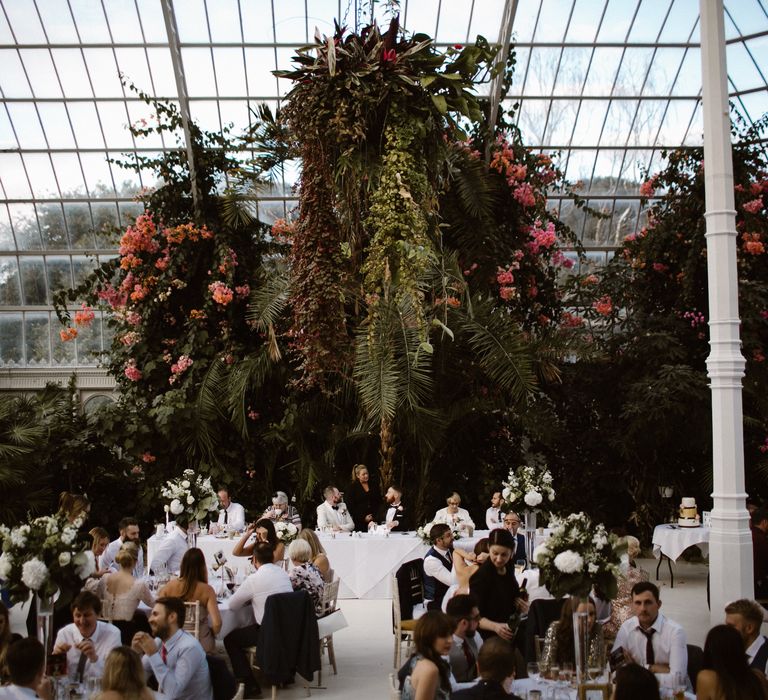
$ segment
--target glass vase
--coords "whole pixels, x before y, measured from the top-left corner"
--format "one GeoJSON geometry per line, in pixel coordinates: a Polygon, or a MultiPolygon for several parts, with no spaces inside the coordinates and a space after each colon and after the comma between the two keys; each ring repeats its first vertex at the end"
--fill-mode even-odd
{"type": "Polygon", "coordinates": [[[37,611],[36,626],[38,640],[42,643],[44,647],[46,664],[50,653],[53,641],[53,625],[54,595],[47,595],[43,593],[35,592],[35,599],[37,611]]]}
{"type": "Polygon", "coordinates": [[[190,521],[187,531],[187,537],[188,547],[192,548],[197,547],[197,542],[198,536],[200,532],[200,528],[199,521],[195,520],[190,521]]]}
{"type": "Polygon", "coordinates": [[[536,512],[533,510],[526,510],[524,513],[525,526],[526,548],[526,554],[529,567],[535,566],[535,562],[533,558],[533,553],[535,546],[536,524],[537,526],[536,512]]]}
{"type": "Polygon", "coordinates": [[[588,596],[575,596],[571,598],[573,609],[574,662],[577,684],[580,685],[588,681],[589,650],[590,645],[589,640],[589,600],[588,596]]]}

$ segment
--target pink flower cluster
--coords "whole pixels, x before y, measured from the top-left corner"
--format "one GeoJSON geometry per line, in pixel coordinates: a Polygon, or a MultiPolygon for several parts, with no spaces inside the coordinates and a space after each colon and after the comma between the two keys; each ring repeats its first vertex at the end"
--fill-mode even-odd
{"type": "Polygon", "coordinates": [[[760,239],[762,234],[758,233],[744,233],[742,236],[744,250],[749,254],[754,255],[759,255],[765,252],[765,248],[763,243],[760,239]]]}
{"type": "Polygon", "coordinates": [[[613,311],[613,303],[611,298],[609,295],[605,295],[593,303],[593,307],[597,313],[603,316],[609,316],[613,311]]]}
{"type": "Polygon", "coordinates": [[[193,360],[187,355],[181,355],[177,361],[177,362],[171,365],[171,376],[169,379],[169,384],[174,384],[181,374],[185,372],[193,363],[193,360]]]}
{"type": "Polygon", "coordinates": [[[759,447],[760,453],[764,453],[768,452],[768,437],[766,437],[763,444],[759,447]]]}
{"type": "Polygon", "coordinates": [[[142,454],[141,458],[143,462],[148,463],[152,463],[156,461],[156,457],[149,452],[150,451],[146,451],[142,454]]]}
{"type": "Polygon", "coordinates": [[[140,335],[137,331],[130,331],[129,332],[120,337],[120,342],[126,346],[130,346],[139,341],[140,335]]]}
{"type": "Polygon", "coordinates": [[[233,249],[229,248],[224,256],[222,261],[218,267],[218,271],[222,274],[227,274],[230,270],[234,270],[238,263],[237,259],[237,255],[233,249]]]}
{"type": "Polygon", "coordinates": [[[143,373],[137,368],[135,359],[130,359],[126,364],[124,370],[124,375],[131,381],[136,382],[142,379],[143,373]]]}
{"type": "Polygon", "coordinates": [[[529,233],[533,240],[527,244],[530,251],[534,255],[539,253],[541,249],[549,249],[556,244],[557,239],[554,222],[549,221],[543,229],[540,220],[536,220],[529,233]]]}
{"type": "Polygon", "coordinates": [[[662,273],[668,271],[669,267],[665,264],[660,262],[655,262],[652,264],[652,268],[654,271],[662,273]]]}
{"type": "Polygon", "coordinates": [[[224,282],[218,281],[209,285],[209,291],[211,292],[213,300],[220,305],[225,306],[232,302],[234,297],[234,293],[224,282]]]}
{"type": "Polygon", "coordinates": [[[75,325],[89,327],[95,318],[95,314],[91,307],[89,307],[86,303],[82,303],[81,310],[77,311],[74,316],[75,325]]]}
{"type": "Polygon", "coordinates": [[[239,298],[243,299],[248,297],[250,294],[250,288],[248,284],[243,285],[235,287],[235,292],[239,298]]]}
{"type": "Polygon", "coordinates": [[[749,213],[756,214],[762,210],[763,206],[763,202],[761,197],[748,201],[743,206],[744,210],[749,213]]]}
{"type": "Polygon", "coordinates": [[[584,322],[583,318],[579,316],[567,311],[562,311],[560,321],[564,327],[573,328],[579,327],[583,326],[584,322]]]}
{"type": "Polygon", "coordinates": [[[533,189],[529,183],[523,182],[513,189],[513,198],[521,204],[525,208],[535,207],[536,201],[533,189]]]}
{"type": "Polygon", "coordinates": [[[706,323],[704,314],[694,309],[693,311],[687,311],[682,314],[682,318],[690,321],[690,327],[695,328],[706,323]]]}
{"type": "Polygon", "coordinates": [[[648,198],[653,197],[655,193],[657,181],[657,177],[655,174],[654,176],[642,183],[639,190],[641,197],[648,198]]]}

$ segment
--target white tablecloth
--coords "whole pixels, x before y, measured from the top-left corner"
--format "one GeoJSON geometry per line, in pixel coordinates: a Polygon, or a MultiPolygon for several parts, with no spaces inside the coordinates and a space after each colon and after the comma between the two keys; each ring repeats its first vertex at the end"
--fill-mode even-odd
{"type": "MultiPolygon", "coordinates": [[[[229,609],[229,597],[217,603],[222,620],[222,626],[217,638],[222,641],[226,635],[234,629],[244,627],[254,623],[253,609],[250,604],[246,605],[234,610],[229,609]]],[[[148,614],[150,610],[144,603],[140,603],[138,607],[148,614]]],[[[211,583],[218,592],[219,580],[212,580],[211,583]]]]}
{"type": "Polygon", "coordinates": [[[693,528],[680,527],[673,524],[662,524],[655,527],[652,540],[654,556],[658,559],[663,554],[673,560],[677,560],[687,548],[695,545],[699,546],[704,556],[708,556],[708,545],[710,534],[710,528],[701,526],[693,528]]]}

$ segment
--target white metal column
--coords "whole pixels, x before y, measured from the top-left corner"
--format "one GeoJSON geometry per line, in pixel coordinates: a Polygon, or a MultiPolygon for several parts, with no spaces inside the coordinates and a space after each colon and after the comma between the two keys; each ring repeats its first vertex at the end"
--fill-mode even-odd
{"type": "Polygon", "coordinates": [[[745,505],[745,489],[741,382],[746,364],[740,350],[735,214],[733,173],[728,100],[723,0],[700,0],[706,206],[710,351],[707,363],[712,399],[714,504],[710,542],[710,563],[711,623],[716,624],[723,622],[725,603],[742,597],[753,597],[752,544],[745,505]]]}

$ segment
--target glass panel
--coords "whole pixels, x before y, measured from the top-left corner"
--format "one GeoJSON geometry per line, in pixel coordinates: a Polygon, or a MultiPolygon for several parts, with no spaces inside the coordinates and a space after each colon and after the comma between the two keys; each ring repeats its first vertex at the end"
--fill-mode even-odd
{"type": "Polygon", "coordinates": [[[245,83],[245,74],[242,50],[234,48],[216,48],[214,52],[214,57],[219,95],[234,96],[243,96],[247,94],[245,83]]]}
{"type": "Polygon", "coordinates": [[[108,24],[113,37],[119,37],[119,41],[127,43],[142,42],[141,27],[139,23],[139,19],[133,2],[125,2],[122,0],[108,0],[103,4],[107,14],[108,24]]]}
{"type": "Polygon", "coordinates": [[[89,207],[87,203],[64,203],[64,209],[70,240],[70,244],[73,249],[89,249],[94,247],[94,240],[92,232],[93,226],[89,207]]]}
{"type": "Polygon", "coordinates": [[[38,250],[42,248],[39,230],[35,214],[34,206],[30,204],[10,204],[9,207],[11,221],[17,244],[19,250],[38,250]]]}
{"type": "Polygon", "coordinates": [[[98,102],[97,107],[106,142],[109,148],[115,149],[130,148],[134,145],[131,135],[127,128],[128,124],[128,115],[123,102],[98,102]]]}
{"type": "MultiPolygon", "coordinates": [[[[240,2],[240,9],[242,16],[244,37],[246,42],[273,42],[273,35],[271,16],[271,10],[268,3],[240,2]]],[[[313,27],[316,23],[323,34],[332,33],[333,25],[328,22],[331,18],[327,17],[326,5],[323,3],[323,9],[313,14],[313,27]]]]}
{"type": "Polygon", "coordinates": [[[137,0],[136,4],[138,5],[141,25],[144,35],[144,39],[148,42],[167,43],[167,36],[161,6],[156,0],[137,0]]]}
{"type": "Polygon", "coordinates": [[[624,42],[627,37],[633,13],[629,9],[626,3],[621,0],[610,0],[598,38],[599,42],[624,42]]]}
{"type": "Polygon", "coordinates": [[[104,14],[103,9],[99,0],[76,0],[71,3],[74,16],[79,35],[83,43],[106,43],[110,41],[109,33],[104,14]]]}
{"type": "MultiPolygon", "coordinates": [[[[65,327],[59,323],[57,318],[53,314],[50,325],[51,345],[53,356],[52,361],[52,365],[56,366],[58,365],[71,366],[75,365],[76,340],[62,341],[60,333],[65,327]]],[[[81,328],[78,328],[78,338],[81,332],[81,328]]]]}
{"type": "Polygon", "coordinates": [[[115,193],[110,168],[106,160],[104,153],[82,153],[80,156],[87,181],[87,185],[90,195],[97,198],[106,197],[116,197],[115,193]]]}
{"type": "Polygon", "coordinates": [[[207,13],[208,17],[212,40],[214,43],[225,42],[229,43],[241,41],[240,27],[240,18],[237,0],[209,0],[207,3],[208,9],[207,13]]]}
{"type": "Polygon", "coordinates": [[[88,275],[92,273],[97,265],[97,261],[91,258],[76,256],[72,256],[72,263],[74,278],[74,286],[76,287],[83,283],[88,275]]]}
{"type": "Polygon", "coordinates": [[[579,48],[566,48],[563,53],[559,71],[555,85],[555,94],[559,96],[573,95],[577,97],[581,96],[581,92],[590,58],[593,49],[579,48]]]}
{"type": "Polygon", "coordinates": [[[23,296],[23,303],[26,305],[45,305],[47,301],[44,261],[42,257],[20,257],[20,266],[23,296]]]}
{"type": "Polygon", "coordinates": [[[0,365],[15,365],[23,363],[23,339],[22,316],[20,313],[0,313],[0,365]]]}
{"type": "Polygon", "coordinates": [[[743,90],[759,87],[764,87],[765,84],[748,53],[743,43],[739,42],[728,46],[727,51],[728,74],[733,77],[738,89],[743,90]]]}
{"type": "Polygon", "coordinates": [[[6,109],[0,109],[0,150],[14,150],[18,148],[18,143],[13,131],[6,109]]]}
{"type": "MultiPolygon", "coordinates": [[[[62,98],[62,90],[49,51],[42,49],[29,49],[20,51],[27,76],[35,96],[39,98],[62,98]]],[[[26,79],[23,84],[26,86],[26,79]]]]}
{"type": "Polygon", "coordinates": [[[192,119],[204,130],[213,131],[220,131],[219,115],[217,107],[217,102],[210,100],[196,100],[190,102],[190,111],[192,119]]]}
{"type": "MultiPolygon", "coordinates": [[[[307,30],[305,14],[304,0],[282,0],[272,3],[277,41],[281,43],[294,42],[302,45],[307,39],[307,30]]],[[[437,3],[432,0],[420,0],[419,5],[434,6],[434,10],[431,15],[430,33],[434,32],[435,20],[437,13],[437,3]]],[[[409,26],[413,24],[411,19],[412,3],[409,2],[406,12],[409,26]]],[[[262,16],[262,22],[266,22],[266,17],[262,16]]],[[[313,32],[313,28],[309,28],[310,34],[313,32]]],[[[322,13],[327,16],[329,11],[322,13]]],[[[350,20],[348,26],[353,25],[350,20]]],[[[426,26],[422,23],[421,27],[426,26]]]]}
{"type": "Polygon", "coordinates": [[[695,33],[691,36],[690,41],[697,44],[699,40],[698,6],[692,12],[690,4],[681,2],[675,2],[672,6],[668,19],[662,31],[660,38],[660,42],[676,42],[689,41],[689,36],[695,24],[695,33]]]}
{"type": "Polygon", "coordinates": [[[689,95],[698,93],[701,87],[701,55],[699,49],[687,50],[679,75],[674,85],[670,90],[670,94],[675,95],[689,95]]]}
{"type": "MultiPolygon", "coordinates": [[[[121,97],[123,93],[119,77],[119,72],[112,49],[84,49],[84,54],[90,78],[93,85],[94,94],[98,97],[121,97]]],[[[126,41],[121,34],[120,41],[126,41]]]]}
{"type": "Polygon", "coordinates": [[[37,103],[38,111],[49,147],[55,149],[63,149],[61,148],[74,149],[76,146],[72,130],[67,112],[63,103],[37,103]]]}
{"type": "MultiPolygon", "coordinates": [[[[670,2],[661,3],[656,0],[644,0],[640,4],[634,24],[630,33],[629,42],[647,43],[651,43],[656,41],[666,17],[670,2]]],[[[629,6],[625,11],[628,15],[631,14],[629,6]]]]}
{"type": "Polygon", "coordinates": [[[117,208],[115,203],[100,203],[96,202],[92,204],[92,215],[94,223],[94,231],[96,235],[96,240],[109,240],[110,237],[109,232],[113,231],[117,225],[117,208]]]}
{"type": "MultiPolygon", "coordinates": [[[[139,48],[133,48],[117,47],[114,51],[117,63],[118,70],[122,72],[128,78],[128,82],[134,84],[141,89],[149,94],[153,94],[152,86],[149,68],[144,50],[139,48]]],[[[126,88],[125,93],[127,97],[134,98],[136,94],[126,88]]],[[[161,52],[167,53],[166,49],[161,50],[161,52]]]]}
{"type": "MultiPolygon", "coordinates": [[[[157,96],[170,97],[177,97],[177,92],[172,62],[170,56],[169,49],[148,49],[147,54],[148,54],[155,89],[157,96]]],[[[146,83],[146,89],[149,89],[149,83],[146,83]]],[[[136,84],[143,87],[140,83],[136,84]]]]}
{"type": "MultiPolygon", "coordinates": [[[[455,0],[450,3],[443,2],[441,6],[441,11],[436,39],[439,42],[464,44],[466,40],[468,26],[470,19],[470,13],[473,3],[469,0],[455,0]]],[[[475,11],[478,12],[482,10],[475,3],[475,11]]],[[[482,11],[487,12],[487,9],[483,6],[482,11]]]]}
{"type": "Polygon", "coordinates": [[[222,123],[226,125],[230,123],[234,123],[234,130],[236,134],[249,123],[248,104],[244,101],[226,101],[219,103],[222,123]]]}
{"type": "Polygon", "coordinates": [[[78,148],[104,148],[105,144],[103,139],[95,105],[89,102],[78,102],[68,104],[68,109],[78,148]]]}
{"type": "Polygon", "coordinates": [[[69,245],[66,230],[64,216],[61,203],[47,203],[37,204],[37,212],[45,249],[68,249],[69,245]]]}
{"type": "Polygon", "coordinates": [[[65,97],[92,97],[93,93],[90,87],[85,65],[79,49],[62,49],[52,49],[52,53],[56,67],[58,76],[63,88],[65,97]]]}
{"type": "Polygon", "coordinates": [[[78,38],[72,18],[69,11],[64,8],[60,0],[36,0],[36,4],[42,18],[45,29],[48,39],[51,43],[78,43],[78,38]]]}
{"type": "MultiPolygon", "coordinates": [[[[283,78],[277,81],[269,71],[274,69],[275,61],[273,49],[264,48],[245,48],[245,59],[248,81],[249,94],[255,96],[275,95],[276,81],[280,86],[286,93],[293,85],[292,81],[283,78]]],[[[293,67],[288,63],[285,69],[293,67]]]]}
{"type": "MultiPolygon", "coordinates": [[[[118,126],[122,133],[120,137],[124,142],[129,143],[133,146],[133,140],[125,122],[128,121],[132,124],[140,126],[156,124],[154,110],[148,105],[142,102],[127,102],[128,112],[128,118],[123,112],[123,118],[118,126]]],[[[141,148],[163,148],[163,138],[157,134],[154,133],[137,139],[135,145],[141,148]]],[[[166,140],[172,140],[172,137],[165,136],[166,140]]],[[[122,159],[120,154],[115,154],[118,158],[122,159]]]]}
{"type": "Polygon", "coordinates": [[[652,49],[638,49],[628,48],[625,53],[617,79],[617,83],[615,94],[628,95],[638,95],[640,91],[651,61],[652,53],[652,49]]]}
{"type": "MultiPolygon", "coordinates": [[[[653,59],[643,92],[646,95],[666,95],[672,92],[672,82],[684,58],[684,49],[658,49],[653,59]]],[[[689,95],[693,84],[689,83],[685,86],[689,95]]]]}
{"type": "Polygon", "coordinates": [[[51,156],[58,180],[61,184],[63,197],[82,197],[87,196],[87,192],[83,178],[80,162],[74,153],[54,153],[51,156]]]}
{"type": "Polygon", "coordinates": [[[179,36],[181,42],[209,42],[208,30],[205,9],[203,0],[187,0],[184,4],[183,12],[176,12],[176,18],[179,36]]]}
{"type": "Polygon", "coordinates": [[[49,324],[49,317],[47,313],[38,313],[26,312],[25,319],[26,361],[28,365],[47,365],[50,363],[49,324]]]}
{"type": "Polygon", "coordinates": [[[582,102],[573,138],[573,145],[588,146],[596,144],[599,136],[608,106],[608,101],[587,100],[582,102]]]}
{"type": "Polygon", "coordinates": [[[605,4],[605,0],[576,0],[575,6],[574,19],[572,19],[568,32],[567,41],[582,42],[595,42],[597,31],[605,4]]]}
{"type": "Polygon", "coordinates": [[[48,278],[49,296],[49,303],[51,303],[53,294],[59,291],[68,289],[72,287],[72,271],[69,257],[49,256],[46,260],[48,278]]]}
{"type": "Polygon", "coordinates": [[[16,250],[16,245],[13,237],[7,205],[2,205],[0,208],[0,250],[16,250]]]}
{"type": "Polygon", "coordinates": [[[43,132],[38,118],[32,103],[6,103],[9,113],[18,141],[19,146],[22,150],[28,148],[33,149],[46,148],[46,144],[43,132]]]}
{"type": "Polygon", "coordinates": [[[547,145],[562,146],[568,143],[572,132],[576,115],[576,103],[572,100],[552,100],[550,103],[549,115],[546,119],[546,132],[541,143],[547,145]]]}
{"type": "Polygon", "coordinates": [[[27,43],[34,43],[38,44],[46,42],[46,38],[36,12],[33,4],[31,0],[19,0],[16,2],[4,3],[3,8],[7,14],[9,22],[15,34],[17,41],[22,44],[27,43]]]}
{"type": "Polygon", "coordinates": [[[23,168],[22,160],[18,154],[6,153],[0,153],[0,177],[6,197],[10,199],[29,199],[31,195],[26,175],[23,168]]]}
{"type": "Polygon", "coordinates": [[[210,97],[216,95],[213,68],[210,50],[201,48],[182,49],[182,57],[188,90],[190,97],[210,97]]]}
{"type": "Polygon", "coordinates": [[[606,96],[610,95],[619,61],[621,57],[621,49],[615,48],[596,48],[590,71],[584,89],[584,95],[606,96]]]}
{"type": "Polygon", "coordinates": [[[15,43],[12,33],[4,15],[0,12],[0,43],[5,44],[11,44],[15,43]]]}
{"type": "Polygon", "coordinates": [[[133,224],[135,220],[143,211],[143,206],[138,203],[132,203],[120,202],[118,206],[119,208],[119,224],[121,228],[127,227],[128,225],[133,224]]]}
{"type": "Polygon", "coordinates": [[[564,3],[560,0],[543,0],[541,10],[539,22],[535,38],[536,41],[545,42],[562,42],[564,38],[569,17],[572,10],[572,2],[564,3]]]}
{"type": "Polygon", "coordinates": [[[97,365],[98,355],[101,351],[101,314],[97,313],[96,317],[90,326],[84,327],[80,327],[76,341],[77,345],[77,365],[92,366],[97,365]]]}
{"type": "Polygon", "coordinates": [[[0,305],[8,306],[21,305],[21,298],[18,265],[16,257],[0,257],[0,305]]]}
{"type": "Polygon", "coordinates": [[[46,199],[59,196],[58,187],[48,154],[29,153],[24,155],[24,160],[27,172],[33,187],[33,193],[35,197],[46,199]]]}

